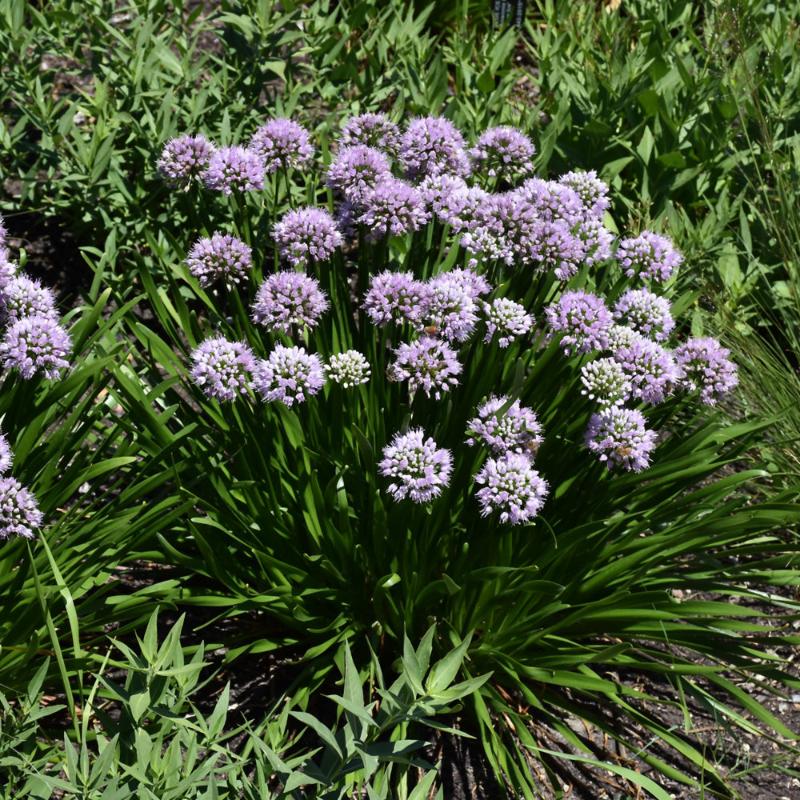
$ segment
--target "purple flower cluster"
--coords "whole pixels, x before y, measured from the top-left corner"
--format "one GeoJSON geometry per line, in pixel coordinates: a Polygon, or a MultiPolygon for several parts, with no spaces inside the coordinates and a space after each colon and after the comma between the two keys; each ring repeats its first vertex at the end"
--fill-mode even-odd
{"type": "Polygon", "coordinates": [[[596,171],[590,171],[571,171],[561,176],[559,182],[576,192],[581,200],[586,218],[601,220],[611,204],[608,196],[609,186],[597,177],[596,171]]]}
{"type": "Polygon", "coordinates": [[[342,148],[330,166],[327,173],[327,185],[340,193],[353,204],[360,206],[368,202],[371,194],[380,183],[391,178],[391,167],[385,154],[376,148],[364,145],[355,145],[342,148]]]}
{"type": "Polygon", "coordinates": [[[34,316],[41,316],[56,320],[57,316],[53,292],[49,288],[43,287],[39,281],[20,274],[12,278],[0,291],[0,318],[7,323],[12,323],[24,318],[34,316]]]}
{"type": "Polygon", "coordinates": [[[420,193],[409,184],[397,179],[389,177],[380,182],[370,194],[367,203],[357,218],[357,222],[367,228],[370,238],[375,240],[388,236],[397,236],[418,230],[427,222],[428,216],[420,193]]]}
{"type": "Polygon", "coordinates": [[[343,239],[335,220],[327,210],[313,207],[307,207],[287,212],[275,226],[274,238],[282,257],[296,267],[302,267],[311,262],[321,263],[327,261],[342,243],[343,239]]]}
{"type": "Polygon", "coordinates": [[[533,325],[533,317],[527,313],[522,305],[510,299],[501,297],[489,303],[484,304],[487,330],[484,341],[489,342],[497,335],[498,343],[501,348],[507,348],[513,340],[522,337],[530,331],[533,325]]]}
{"type": "Polygon", "coordinates": [[[681,373],[671,353],[662,346],[647,339],[638,339],[629,346],[620,348],[614,355],[615,360],[621,365],[631,385],[631,396],[648,404],[658,404],[664,401],[672,392],[678,383],[681,373]]]}
{"type": "Polygon", "coordinates": [[[395,351],[395,362],[390,366],[389,376],[396,381],[408,381],[409,389],[412,394],[421,388],[427,396],[440,399],[442,394],[458,384],[458,377],[463,369],[455,352],[445,341],[428,336],[424,336],[418,340],[410,343],[401,343],[395,351]]]}
{"type": "Polygon", "coordinates": [[[534,411],[520,404],[519,399],[512,402],[508,396],[497,397],[492,396],[478,408],[477,416],[468,422],[466,444],[473,445],[483,441],[497,456],[509,452],[525,454],[531,459],[535,456],[542,442],[542,428],[534,411]]]}
{"type": "Polygon", "coordinates": [[[6,370],[18,370],[23,378],[29,379],[40,372],[48,379],[56,379],[63,370],[69,367],[68,356],[72,346],[70,336],[51,316],[32,316],[19,319],[9,326],[0,345],[0,360],[6,370]]]}
{"type": "Polygon", "coordinates": [[[220,336],[204,340],[192,353],[191,379],[203,392],[207,397],[221,401],[232,401],[239,396],[247,394],[252,385],[252,375],[256,364],[255,356],[247,345],[241,342],[231,342],[220,336]]]}
{"type": "Polygon", "coordinates": [[[681,382],[689,391],[698,392],[703,403],[712,406],[738,384],[737,367],[729,358],[730,352],[727,348],[722,347],[717,340],[709,337],[690,339],[675,349],[675,358],[681,373],[681,382]]]}
{"type": "Polygon", "coordinates": [[[409,273],[384,271],[373,277],[364,298],[363,307],[372,324],[382,326],[392,322],[398,323],[407,322],[418,324],[421,320],[427,306],[428,288],[426,284],[417,280],[409,273]]]}
{"type": "Polygon", "coordinates": [[[273,173],[279,170],[302,169],[313,159],[314,151],[308,131],[291,119],[279,118],[270,121],[259,128],[252,137],[249,147],[262,160],[264,170],[268,173],[273,173]]]}
{"type": "Polygon", "coordinates": [[[340,142],[343,147],[362,145],[386,151],[390,154],[395,155],[400,147],[400,128],[384,114],[376,113],[364,113],[348,119],[342,127],[340,142]]]}
{"type": "Polygon", "coordinates": [[[426,503],[437,497],[448,484],[452,470],[452,456],[449,450],[439,448],[433,438],[425,437],[425,433],[420,427],[403,434],[396,434],[391,443],[383,448],[383,457],[378,466],[381,475],[391,479],[392,483],[388,487],[389,494],[397,501],[407,498],[416,503],[426,503]]]}
{"type": "Polygon", "coordinates": [[[406,174],[410,179],[419,181],[429,175],[444,173],[464,176],[469,174],[470,167],[463,137],[456,127],[447,119],[440,117],[425,117],[415,119],[410,122],[402,136],[399,151],[399,160],[406,174]]]}
{"type": "Polygon", "coordinates": [[[528,176],[533,170],[532,159],[536,150],[530,138],[517,129],[509,126],[499,126],[485,130],[479,138],[476,144],[469,152],[476,168],[483,170],[489,177],[502,179],[510,182],[520,177],[528,176]]]}
{"type": "Polygon", "coordinates": [[[497,458],[489,458],[475,477],[475,483],[483,487],[477,491],[476,496],[481,508],[481,515],[485,517],[497,513],[501,524],[519,525],[528,523],[537,516],[543,506],[548,494],[548,484],[533,467],[531,461],[525,455],[509,452],[497,458]]]}
{"type": "Polygon", "coordinates": [[[192,181],[201,178],[209,166],[211,158],[215,150],[215,146],[204,135],[186,135],[168,140],[157,162],[157,169],[167,182],[173,186],[187,188],[192,181]]]}
{"type": "Polygon", "coordinates": [[[208,188],[228,196],[238,192],[257,191],[263,189],[264,181],[264,161],[255,151],[236,145],[220,148],[214,151],[210,158],[208,166],[203,175],[203,180],[208,188]]]}
{"type": "Polygon", "coordinates": [[[278,401],[289,407],[297,403],[301,403],[321,390],[325,382],[324,367],[318,355],[308,353],[305,349],[295,346],[289,347],[277,344],[266,360],[260,360],[255,367],[253,384],[263,399],[269,402],[278,401]]]}
{"type": "Polygon", "coordinates": [[[646,428],[645,419],[640,411],[613,406],[593,415],[590,420],[585,439],[587,447],[610,469],[619,466],[627,470],[638,472],[646,468],[650,462],[650,456],[656,445],[656,434],[646,428]]]}
{"type": "Polygon", "coordinates": [[[186,263],[190,273],[197,278],[201,286],[207,287],[217,281],[223,281],[229,285],[238,284],[250,269],[252,264],[252,256],[250,248],[242,241],[229,234],[215,233],[209,238],[199,239],[192,247],[187,257],[186,263]]]}
{"type": "Polygon", "coordinates": [[[613,308],[613,316],[617,322],[657,341],[662,341],[668,338],[675,325],[671,313],[669,301],[653,293],[647,289],[629,289],[618,299],[613,308]]]}
{"type": "Polygon", "coordinates": [[[466,341],[474,330],[478,320],[478,308],[473,294],[474,288],[463,276],[455,273],[444,273],[428,281],[428,292],[425,304],[424,319],[427,326],[449,341],[462,342],[466,341]]]}
{"type": "Polygon", "coordinates": [[[317,280],[301,273],[282,271],[268,276],[258,291],[252,307],[252,317],[255,322],[274,332],[290,333],[293,328],[300,329],[304,327],[314,328],[328,306],[328,301],[317,280]]]}
{"type": "Polygon", "coordinates": [[[17,269],[15,264],[11,261],[8,249],[4,246],[0,244],[0,295],[17,274],[17,269]]]}
{"type": "Polygon", "coordinates": [[[682,263],[683,259],[669,238],[649,231],[645,231],[636,237],[623,239],[619,244],[616,255],[617,261],[628,278],[638,276],[642,278],[663,282],[667,281],[682,263]]]}
{"type": "Polygon", "coordinates": [[[7,473],[11,468],[13,461],[13,454],[9,443],[6,437],[2,434],[0,434],[0,475],[7,473]]]}
{"type": "Polygon", "coordinates": [[[12,536],[18,536],[31,539],[42,524],[43,516],[34,496],[13,477],[1,477],[0,482],[0,539],[6,539],[12,536]]]}
{"type": "Polygon", "coordinates": [[[601,298],[593,294],[578,290],[564,292],[558,300],[545,309],[547,323],[553,334],[561,334],[561,346],[568,355],[574,350],[580,353],[587,353],[593,350],[604,350],[608,343],[608,331],[612,321],[611,314],[601,298]]]}

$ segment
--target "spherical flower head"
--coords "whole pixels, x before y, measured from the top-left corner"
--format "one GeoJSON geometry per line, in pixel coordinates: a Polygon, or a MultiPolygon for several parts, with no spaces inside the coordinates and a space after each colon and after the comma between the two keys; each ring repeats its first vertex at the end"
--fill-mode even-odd
{"type": "Polygon", "coordinates": [[[470,168],[463,137],[456,127],[447,119],[440,117],[426,117],[413,119],[402,136],[399,153],[399,160],[406,174],[410,179],[419,181],[428,175],[444,173],[465,176],[469,174],[470,168]]]}
{"type": "Polygon", "coordinates": [[[449,272],[445,273],[449,281],[457,283],[463,287],[473,300],[477,300],[483,295],[490,293],[492,288],[486,278],[471,269],[464,269],[459,267],[450,270],[449,272]]]}
{"type": "Polygon", "coordinates": [[[17,271],[16,265],[11,260],[8,249],[4,246],[0,245],[0,294],[2,294],[11,281],[15,278],[17,271]]]}
{"type": "Polygon", "coordinates": [[[573,231],[574,235],[582,244],[584,252],[583,257],[584,262],[589,266],[611,259],[612,255],[612,245],[614,241],[614,236],[598,219],[590,218],[579,223],[573,231]]]}
{"type": "Polygon", "coordinates": [[[671,353],[662,346],[647,339],[634,341],[629,347],[623,347],[614,353],[614,358],[623,368],[632,386],[631,394],[633,398],[652,404],[661,403],[672,392],[680,377],[680,372],[671,353]]]}
{"type": "Polygon", "coordinates": [[[404,434],[396,434],[391,443],[383,448],[383,457],[378,466],[380,474],[392,480],[387,490],[396,502],[407,498],[416,503],[426,503],[437,497],[448,484],[452,470],[452,456],[449,450],[438,447],[433,438],[425,436],[425,432],[420,428],[410,430],[404,434]]]}
{"type": "Polygon", "coordinates": [[[67,357],[72,347],[69,335],[52,316],[30,316],[18,320],[9,326],[0,345],[0,358],[5,369],[17,369],[24,379],[30,379],[39,371],[48,379],[56,379],[62,370],[68,368],[69,364],[67,357]]]}
{"type": "Polygon", "coordinates": [[[610,470],[619,467],[629,471],[639,472],[649,466],[651,454],[656,445],[656,434],[646,428],[645,419],[640,411],[613,406],[592,415],[585,436],[586,445],[610,470]]]}
{"type": "Polygon", "coordinates": [[[660,282],[668,280],[682,263],[683,257],[675,248],[672,242],[669,238],[650,231],[645,231],[636,237],[623,239],[619,244],[616,256],[618,262],[627,277],[639,276],[644,279],[649,279],[660,282]]]}
{"type": "Polygon", "coordinates": [[[534,248],[537,242],[537,230],[542,221],[533,206],[519,195],[513,192],[486,195],[480,205],[474,209],[474,219],[464,226],[460,244],[471,254],[473,262],[479,259],[490,261],[496,260],[504,262],[509,266],[516,264],[530,264],[534,256],[534,248]]]}
{"type": "Polygon", "coordinates": [[[0,539],[6,539],[12,536],[19,536],[25,538],[33,538],[35,533],[42,525],[43,517],[35,497],[13,477],[2,477],[0,481],[0,539]]]}
{"type": "Polygon", "coordinates": [[[411,273],[384,271],[372,278],[362,306],[373,325],[382,326],[392,322],[398,323],[409,322],[413,324],[420,323],[426,307],[429,289],[424,283],[415,279],[411,273]]]}
{"type": "Polygon", "coordinates": [[[729,359],[730,351],[722,346],[716,339],[709,337],[690,338],[676,349],[675,354],[676,361],[681,372],[681,384],[691,392],[699,392],[703,403],[713,406],[738,384],[737,366],[729,359]]]}
{"type": "Polygon", "coordinates": [[[332,355],[326,367],[326,372],[329,379],[345,388],[348,388],[367,383],[370,379],[371,369],[369,363],[363,354],[355,350],[349,350],[342,353],[332,355]]]}
{"type": "Polygon", "coordinates": [[[621,405],[631,394],[632,386],[621,364],[612,358],[604,357],[591,362],[581,368],[581,381],[583,385],[582,394],[587,396],[603,407],[621,405]]]}
{"type": "Polygon", "coordinates": [[[458,376],[462,370],[462,365],[458,362],[456,354],[445,341],[428,336],[424,336],[418,340],[410,343],[402,343],[395,351],[396,358],[389,371],[390,379],[398,381],[408,380],[409,390],[413,393],[421,388],[428,397],[432,395],[439,400],[443,392],[458,384],[458,376]]]}
{"type": "Polygon", "coordinates": [[[282,271],[268,276],[259,288],[252,307],[252,320],[273,332],[291,333],[292,329],[315,328],[322,314],[328,309],[328,301],[317,280],[304,274],[290,271],[282,271]]]}
{"type": "Polygon", "coordinates": [[[639,341],[646,339],[644,335],[624,325],[612,324],[608,329],[608,341],[605,349],[613,353],[623,348],[628,347],[639,341]]]}
{"type": "Polygon", "coordinates": [[[212,155],[207,168],[203,175],[203,180],[208,188],[228,196],[236,192],[243,192],[263,189],[264,181],[264,163],[260,156],[251,150],[238,146],[218,148],[212,155]]]}
{"type": "Polygon", "coordinates": [[[529,202],[534,208],[541,219],[548,221],[562,220],[571,228],[581,223],[585,217],[583,203],[578,193],[568,186],[556,181],[545,180],[538,178],[529,178],[514,192],[517,196],[529,202]]]}
{"type": "Polygon", "coordinates": [[[429,292],[423,317],[426,326],[435,329],[436,334],[450,341],[463,342],[467,340],[474,330],[478,320],[477,307],[470,285],[462,276],[449,273],[444,273],[428,281],[429,292]]]}
{"type": "Polygon", "coordinates": [[[201,178],[209,166],[211,158],[215,150],[215,146],[203,135],[185,135],[169,140],[166,144],[157,162],[157,168],[159,172],[168,183],[173,186],[186,188],[193,180],[201,178]]]}
{"type": "Polygon", "coordinates": [[[648,337],[658,341],[663,341],[668,338],[675,325],[674,321],[671,315],[670,304],[668,300],[646,289],[628,289],[616,302],[613,309],[613,316],[617,322],[635,330],[648,337]]]}
{"type": "Polygon", "coordinates": [[[466,209],[469,201],[469,187],[463,177],[444,173],[426,176],[417,188],[426,206],[442,223],[450,225],[456,224],[466,209]]]}
{"type": "Polygon", "coordinates": [[[4,435],[0,434],[0,475],[7,473],[11,468],[13,461],[13,455],[10,444],[4,435]]]}
{"type": "Polygon", "coordinates": [[[258,129],[251,139],[250,148],[262,159],[266,172],[273,173],[281,169],[302,169],[313,159],[314,148],[311,142],[309,132],[302,126],[290,119],[279,118],[269,121],[258,129]]]}
{"type": "Polygon", "coordinates": [[[533,317],[527,313],[522,305],[507,298],[498,298],[490,303],[484,303],[487,331],[483,341],[488,343],[497,335],[500,348],[507,348],[514,339],[521,337],[528,333],[533,325],[533,317]]]}
{"type": "Polygon", "coordinates": [[[477,416],[468,422],[466,443],[471,446],[483,441],[497,456],[511,452],[523,454],[532,460],[535,456],[543,440],[541,426],[533,409],[520,405],[519,399],[512,402],[507,396],[496,397],[492,396],[479,407],[477,416]]]}
{"type": "Polygon", "coordinates": [[[603,350],[607,345],[609,328],[612,323],[612,317],[604,302],[600,297],[580,290],[566,292],[554,303],[545,309],[546,320],[552,334],[561,334],[561,345],[567,355],[571,354],[573,350],[579,353],[586,353],[596,350],[603,350]]]}
{"type": "Polygon", "coordinates": [[[525,455],[509,452],[497,458],[489,458],[483,467],[475,477],[475,482],[483,487],[475,493],[481,508],[481,515],[487,517],[493,514],[499,514],[499,523],[515,525],[526,524],[538,515],[548,495],[548,484],[532,466],[531,462],[525,455]]]}
{"type": "MultiPolygon", "coordinates": [[[[448,196],[442,196],[441,210],[436,211],[441,221],[450,226],[455,233],[466,233],[484,224],[483,211],[494,195],[477,186],[466,186],[462,188],[455,186],[448,196]]],[[[421,188],[425,186],[424,180],[421,188]]]]}
{"type": "Polygon", "coordinates": [[[611,204],[608,197],[609,189],[608,185],[598,177],[595,170],[589,171],[571,171],[559,177],[559,183],[568,187],[577,193],[581,200],[584,210],[585,218],[600,221],[611,204]]]}
{"type": "Polygon", "coordinates": [[[200,238],[192,247],[187,257],[186,263],[190,273],[197,278],[202,287],[207,287],[217,281],[223,281],[229,285],[237,284],[245,276],[252,266],[252,254],[250,248],[241,240],[229,234],[215,233],[209,238],[200,238]]]}
{"type": "Polygon", "coordinates": [[[530,138],[516,128],[508,126],[498,126],[486,130],[479,138],[476,145],[468,152],[478,170],[491,177],[511,182],[529,174],[534,170],[532,160],[535,153],[535,148],[530,138]]]}
{"type": "Polygon", "coordinates": [[[385,151],[393,155],[397,154],[400,144],[400,131],[397,125],[384,114],[380,113],[363,113],[347,120],[342,127],[340,142],[344,147],[363,145],[385,151]]]}
{"type": "Polygon", "coordinates": [[[418,230],[428,221],[424,203],[418,191],[409,184],[394,178],[387,178],[376,186],[367,199],[362,212],[358,218],[358,223],[368,228],[370,239],[377,240],[388,235],[397,236],[418,230]]]}
{"type": "Polygon", "coordinates": [[[340,193],[348,200],[357,205],[363,204],[379,183],[391,177],[391,170],[389,162],[385,154],[379,150],[365,145],[356,145],[342,148],[328,169],[327,176],[327,185],[340,193]]]}
{"type": "Polygon", "coordinates": [[[573,234],[568,224],[562,219],[549,220],[541,219],[534,224],[526,260],[531,261],[541,270],[552,270],[559,280],[565,281],[577,274],[586,254],[586,247],[579,237],[573,234]]]}
{"type": "Polygon", "coordinates": [[[302,403],[322,389],[325,381],[324,369],[321,359],[315,354],[310,354],[304,349],[296,346],[288,347],[277,345],[268,358],[257,363],[254,376],[254,386],[266,402],[278,401],[289,407],[297,403],[302,403]]]}
{"type": "Polygon", "coordinates": [[[326,209],[307,207],[287,212],[275,226],[274,235],[281,256],[295,267],[302,267],[313,261],[320,263],[328,260],[344,240],[333,216],[326,209]]]}
{"type": "Polygon", "coordinates": [[[0,292],[0,315],[5,322],[12,323],[26,317],[37,316],[57,318],[54,295],[50,289],[42,286],[40,282],[19,274],[12,278],[0,292]]]}
{"type": "Polygon", "coordinates": [[[192,352],[190,377],[208,398],[220,401],[233,401],[239,396],[247,394],[252,385],[251,377],[255,366],[255,356],[249,347],[243,342],[229,341],[219,335],[205,340],[192,352]]]}

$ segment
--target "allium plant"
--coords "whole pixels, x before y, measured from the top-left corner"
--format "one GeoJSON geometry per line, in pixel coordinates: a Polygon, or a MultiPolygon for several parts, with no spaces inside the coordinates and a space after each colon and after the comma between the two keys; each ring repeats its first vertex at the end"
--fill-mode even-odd
{"type": "MultiPolygon", "coordinates": [[[[553,747],[542,726],[574,740],[571,718],[582,715],[636,753],[652,738],[698,765],[705,762],[654,717],[658,698],[640,693],[638,671],[671,676],[684,696],[714,699],[714,707],[737,724],[743,719],[725,705],[724,669],[733,664],[755,677],[770,671],[753,654],[775,632],[748,619],[746,640],[737,638],[734,606],[705,599],[709,594],[763,600],[756,584],[790,556],[777,527],[798,521],[796,506],[764,503],[738,489],[758,471],[718,475],[723,466],[746,462],[753,424],[727,425],[718,410],[736,382],[734,361],[716,340],[685,338],[686,319],[671,318],[672,276],[682,257],[662,240],[610,233],[608,187],[593,173],[530,178],[513,190],[495,184],[481,156],[470,175],[466,140],[449,121],[424,117],[405,124],[396,158],[390,145],[382,153],[390,171],[355,203],[346,199],[346,184],[322,164],[317,174],[286,174],[293,212],[325,204],[337,220],[347,220],[348,240],[325,259],[298,260],[293,274],[274,271],[242,282],[224,299],[192,298],[192,286],[173,283],[148,290],[162,329],[173,337],[153,352],[181,354],[139,369],[140,378],[153,382],[175,440],[168,458],[191,461],[193,479],[184,485],[193,513],[175,525],[163,558],[200,577],[182,586],[187,598],[240,611],[257,607],[269,633],[259,646],[295,645],[309,662],[330,664],[357,632],[368,638],[378,660],[395,661],[405,631],[420,637],[433,618],[446,622],[450,639],[466,643],[469,674],[493,673],[464,712],[496,768],[528,799],[536,789],[528,761],[531,749],[553,747]],[[638,734],[604,720],[598,706],[640,728],[638,734]],[[184,330],[175,332],[174,314],[161,300],[164,291],[174,300],[184,330]],[[701,684],[686,653],[703,662],[701,684]],[[200,340],[202,360],[185,343],[200,340]]],[[[282,232],[270,224],[287,209],[236,205],[228,222],[263,253],[281,247],[282,232]]],[[[384,123],[355,121],[329,150],[337,160],[347,149],[379,145],[368,133],[384,123]]],[[[152,456],[160,459],[163,443],[153,437],[152,456]]]]}

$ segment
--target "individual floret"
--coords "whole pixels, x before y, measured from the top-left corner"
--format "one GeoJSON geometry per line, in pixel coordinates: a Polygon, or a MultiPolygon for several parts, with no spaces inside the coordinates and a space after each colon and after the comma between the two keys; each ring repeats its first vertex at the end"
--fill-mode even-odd
{"type": "Polygon", "coordinates": [[[587,353],[596,350],[603,350],[607,345],[609,328],[612,323],[612,317],[603,300],[599,297],[581,290],[566,292],[554,303],[545,309],[547,323],[553,335],[560,334],[562,347],[568,356],[574,350],[580,353],[587,353]]]}
{"type": "Polygon", "coordinates": [[[330,356],[326,371],[329,379],[345,388],[348,388],[367,383],[370,379],[371,369],[369,363],[363,354],[355,350],[350,350],[330,356]]]}
{"type": "Polygon", "coordinates": [[[426,117],[413,119],[402,136],[399,154],[399,159],[406,174],[411,180],[420,181],[428,175],[444,173],[466,176],[470,169],[463,136],[448,119],[440,117],[426,117]]]}
{"type": "Polygon", "coordinates": [[[192,364],[190,374],[192,380],[208,398],[220,401],[233,401],[239,396],[246,395],[252,386],[252,374],[255,367],[255,357],[251,350],[245,343],[236,341],[230,342],[220,335],[204,340],[191,354],[192,364]]]}
{"type": "Polygon", "coordinates": [[[185,135],[169,140],[166,144],[157,163],[157,169],[167,182],[176,187],[187,188],[193,180],[200,179],[208,167],[215,147],[204,135],[185,135]]]}
{"type": "Polygon", "coordinates": [[[656,434],[646,428],[645,419],[640,411],[613,406],[592,415],[585,436],[585,444],[609,470],[619,467],[629,471],[639,472],[649,466],[652,452],[656,445],[656,434]]]}
{"type": "Polygon", "coordinates": [[[69,335],[52,316],[30,316],[18,320],[9,326],[0,345],[0,356],[5,370],[17,369],[24,379],[30,379],[37,373],[42,373],[47,379],[55,379],[60,375],[61,371],[69,367],[68,356],[72,346],[69,335]]]}
{"type": "Polygon", "coordinates": [[[427,437],[421,428],[415,428],[404,434],[396,434],[391,443],[383,448],[383,457],[378,466],[381,475],[392,480],[387,490],[394,500],[399,501],[407,498],[416,503],[426,503],[440,495],[443,489],[448,485],[452,469],[452,456],[449,450],[438,447],[433,438],[427,437]]]}
{"type": "Polygon", "coordinates": [[[498,126],[486,130],[479,138],[476,145],[469,152],[478,172],[482,172],[490,177],[512,182],[531,173],[533,169],[533,159],[535,148],[530,138],[519,130],[509,126],[498,126]]]}
{"type": "Polygon", "coordinates": [[[631,394],[632,386],[622,366],[612,358],[607,357],[595,360],[582,367],[581,371],[582,393],[603,407],[621,405],[631,394]]]}
{"type": "Polygon", "coordinates": [[[613,315],[617,323],[624,325],[644,335],[657,341],[663,341],[668,338],[675,325],[674,321],[671,315],[671,308],[668,300],[645,289],[629,289],[618,299],[613,308],[613,315]]]}
{"type": "Polygon", "coordinates": [[[257,191],[263,189],[264,181],[264,163],[260,156],[251,150],[238,146],[218,148],[212,155],[207,168],[203,175],[203,180],[209,189],[220,192],[225,195],[231,195],[236,192],[257,191]]]}
{"type": "Polygon", "coordinates": [[[229,285],[235,285],[245,276],[252,266],[252,258],[251,249],[241,240],[229,234],[215,233],[209,238],[200,238],[192,247],[187,257],[186,263],[190,273],[197,278],[201,286],[207,287],[217,281],[223,281],[229,285]]]}
{"type": "Polygon", "coordinates": [[[343,242],[342,235],[333,217],[327,210],[314,207],[307,207],[287,212],[275,226],[274,237],[282,257],[296,267],[302,267],[311,262],[326,262],[343,242]]]}
{"type": "Polygon", "coordinates": [[[508,396],[492,396],[478,408],[477,416],[470,420],[467,426],[467,444],[474,445],[483,441],[497,456],[509,452],[523,453],[530,459],[534,458],[543,440],[541,424],[533,410],[520,404],[519,399],[512,402],[508,396]]]}
{"type": "Polygon", "coordinates": [[[738,384],[737,366],[729,359],[730,351],[722,346],[716,339],[710,337],[690,338],[675,350],[675,358],[681,373],[681,384],[690,391],[699,393],[703,403],[713,406],[738,384]]]}
{"type": "Polygon", "coordinates": [[[325,380],[324,369],[321,359],[315,354],[310,354],[304,349],[296,346],[290,347],[277,345],[268,358],[257,363],[254,375],[254,386],[266,402],[278,401],[289,407],[304,402],[310,397],[316,395],[323,387],[325,380]]]}
{"type": "Polygon", "coordinates": [[[12,477],[2,477],[0,481],[0,539],[6,539],[12,536],[19,536],[25,538],[33,538],[36,532],[42,525],[43,517],[36,500],[32,493],[12,477]]]}
{"type": "Polygon", "coordinates": [[[391,366],[389,372],[390,378],[397,381],[407,380],[412,394],[421,388],[427,396],[440,399],[442,394],[458,384],[458,376],[462,370],[462,365],[458,362],[456,353],[445,341],[428,336],[424,336],[418,340],[410,343],[402,343],[395,351],[395,361],[391,366]]]}
{"type": "Polygon", "coordinates": [[[315,328],[322,314],[328,309],[328,301],[317,280],[304,274],[290,271],[282,271],[268,276],[258,291],[252,307],[252,317],[255,322],[274,332],[290,333],[292,329],[315,328]]]}
{"type": "Polygon", "coordinates": [[[548,495],[548,484],[533,467],[529,459],[524,455],[511,452],[497,458],[489,458],[483,467],[475,477],[475,482],[483,487],[475,493],[481,508],[481,515],[487,517],[493,514],[498,514],[500,523],[515,525],[527,524],[538,515],[548,495]]]}
{"type": "Polygon", "coordinates": [[[314,152],[309,133],[304,127],[290,119],[280,118],[269,121],[259,128],[253,136],[249,148],[259,155],[267,173],[273,173],[279,170],[302,169],[312,160],[314,152]]]}
{"type": "Polygon", "coordinates": [[[682,263],[683,259],[669,238],[650,231],[645,231],[636,237],[623,239],[619,244],[616,256],[617,260],[627,277],[639,276],[644,279],[649,279],[661,282],[667,281],[682,263]]]}
{"type": "Polygon", "coordinates": [[[522,337],[530,331],[533,325],[533,318],[521,304],[507,298],[498,298],[489,303],[484,303],[487,331],[483,341],[489,343],[496,335],[500,348],[507,348],[513,340],[522,337]]]}

